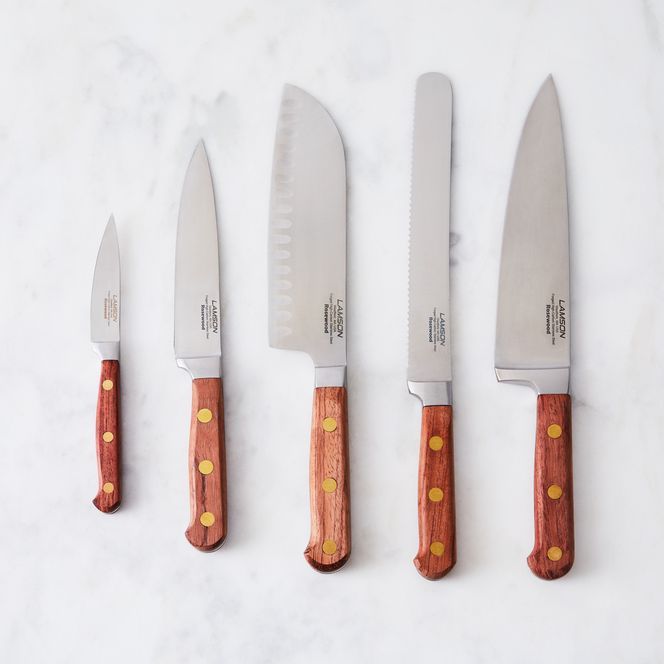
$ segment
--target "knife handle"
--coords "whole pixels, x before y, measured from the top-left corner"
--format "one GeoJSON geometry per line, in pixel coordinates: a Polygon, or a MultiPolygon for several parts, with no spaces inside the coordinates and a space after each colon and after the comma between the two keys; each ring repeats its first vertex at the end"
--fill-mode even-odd
{"type": "Polygon", "coordinates": [[[418,506],[419,550],[413,562],[421,575],[430,580],[440,579],[450,571],[456,562],[455,509],[452,406],[427,406],[422,408],[422,418],[418,483],[418,506]]]}
{"type": "Polygon", "coordinates": [[[528,559],[528,565],[535,575],[543,579],[556,579],[566,574],[574,563],[574,536],[571,399],[568,394],[546,395],[538,396],[534,480],[535,545],[528,559]]]}
{"type": "Polygon", "coordinates": [[[310,456],[310,490],[311,536],[304,554],[308,563],[320,572],[334,572],[348,561],[351,549],[349,468],[347,410],[347,396],[345,387],[319,387],[314,390],[310,456]]]}
{"type": "Polygon", "coordinates": [[[119,508],[121,500],[121,484],[120,479],[121,465],[120,444],[121,434],[120,411],[120,366],[118,360],[102,360],[101,371],[97,404],[96,421],[96,446],[99,486],[97,494],[93,500],[93,504],[102,512],[107,513],[115,512],[119,508]]]}
{"type": "Polygon", "coordinates": [[[227,533],[227,503],[223,395],[222,382],[220,378],[202,378],[192,380],[192,408],[189,451],[190,503],[190,522],[185,534],[189,542],[196,548],[204,552],[213,551],[222,545],[227,533]]]}

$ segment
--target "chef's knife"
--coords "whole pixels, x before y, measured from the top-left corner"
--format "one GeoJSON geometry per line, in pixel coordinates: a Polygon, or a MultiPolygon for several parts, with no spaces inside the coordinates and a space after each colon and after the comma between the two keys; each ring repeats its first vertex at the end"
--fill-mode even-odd
{"type": "Polygon", "coordinates": [[[497,380],[531,385],[538,393],[534,482],[535,500],[535,545],[528,559],[529,568],[538,576],[545,579],[559,578],[568,572],[574,560],[571,405],[569,393],[570,359],[570,310],[568,217],[565,159],[561,120],[557,94],[553,79],[549,76],[542,86],[527,116],[516,157],[507,207],[503,239],[499,288],[495,360],[497,380]]]}
{"type": "Polygon", "coordinates": [[[439,579],[450,571],[456,560],[451,380],[449,262],[452,92],[449,80],[440,73],[427,73],[418,78],[416,92],[412,167],[409,278],[409,330],[408,389],[423,402],[418,483],[419,548],[414,563],[420,574],[431,580],[439,579]]]}
{"type": "Polygon", "coordinates": [[[193,154],[185,178],[181,200],[177,234],[175,281],[175,355],[178,365],[189,372],[192,379],[192,403],[189,450],[190,499],[191,519],[185,534],[190,543],[199,550],[212,551],[222,544],[227,532],[226,475],[222,373],[219,256],[215,205],[212,178],[204,145],[200,141],[193,154]]]}
{"type": "Polygon", "coordinates": [[[301,89],[287,85],[283,92],[275,143],[270,210],[269,248],[269,338],[271,347],[303,351],[309,354],[315,366],[315,385],[311,431],[310,480],[311,534],[304,558],[318,571],[333,572],[347,561],[351,550],[346,387],[346,178],[344,150],[339,133],[331,117],[315,99],[301,89]]]}
{"type": "Polygon", "coordinates": [[[99,483],[98,492],[92,503],[102,512],[111,513],[119,508],[121,500],[121,473],[120,442],[121,436],[120,413],[120,273],[119,247],[115,222],[112,215],[107,224],[99,249],[94,273],[91,303],[91,340],[102,361],[96,416],[96,447],[99,483]]]}

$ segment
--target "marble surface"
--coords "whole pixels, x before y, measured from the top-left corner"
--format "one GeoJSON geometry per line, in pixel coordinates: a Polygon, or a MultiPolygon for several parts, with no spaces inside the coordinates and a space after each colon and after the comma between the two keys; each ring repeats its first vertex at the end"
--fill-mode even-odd
{"type": "Polygon", "coordinates": [[[143,0],[106,2],[4,0],[0,25],[0,423],[0,644],[4,663],[367,662],[437,661],[478,663],[657,662],[664,660],[664,491],[663,328],[664,322],[664,6],[655,0],[605,2],[313,0],[194,2],[143,0]],[[334,576],[317,575],[301,556],[308,537],[308,435],[313,371],[307,356],[268,349],[266,326],[266,227],[273,134],[282,83],[302,85],[331,110],[347,146],[349,182],[349,375],[354,551],[349,565],[334,576]],[[552,71],[560,94],[568,156],[572,253],[572,309],[577,561],[568,577],[549,584],[532,577],[524,560],[532,544],[532,479],[535,397],[528,389],[496,384],[492,369],[499,248],[510,172],[524,116],[542,80],[552,71]],[[452,328],[454,355],[458,565],[444,581],[429,584],[418,576],[411,562],[417,543],[416,486],[420,409],[405,387],[409,154],[415,78],[428,69],[447,73],[454,88],[452,328]],[[206,556],[192,549],[182,536],[188,519],[187,454],[190,383],[172,357],[172,312],[175,227],[182,179],[193,146],[204,138],[215,177],[221,241],[230,516],[230,534],[222,550],[206,556]],[[88,304],[97,245],[111,210],[117,218],[123,265],[122,339],[125,499],[118,514],[103,516],[90,505],[96,486],[93,430],[99,364],[89,344],[88,304]]]}

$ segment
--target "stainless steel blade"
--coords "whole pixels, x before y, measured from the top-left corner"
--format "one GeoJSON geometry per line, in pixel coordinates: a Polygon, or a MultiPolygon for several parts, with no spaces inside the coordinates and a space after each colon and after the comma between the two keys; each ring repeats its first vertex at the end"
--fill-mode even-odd
{"type": "Polygon", "coordinates": [[[204,145],[200,141],[193,154],[185,178],[181,200],[177,234],[175,270],[175,355],[179,366],[188,370],[193,378],[221,377],[221,328],[219,259],[217,226],[212,178],[204,145]]]}
{"type": "Polygon", "coordinates": [[[112,214],[107,224],[99,249],[94,272],[91,302],[91,341],[102,359],[109,360],[119,360],[120,346],[120,267],[119,246],[114,218],[112,214]]]}
{"type": "MultiPolygon", "coordinates": [[[[269,243],[269,345],[278,348],[303,351],[309,354],[317,368],[328,367],[344,368],[346,364],[346,176],[344,151],[340,135],[331,117],[315,99],[299,88],[288,85],[284,88],[276,134],[271,193],[269,243]]],[[[339,375],[339,371],[327,371],[328,375],[339,375]]],[[[326,373],[317,371],[317,377],[326,373]]]]}
{"type": "Polygon", "coordinates": [[[542,86],[531,108],[525,123],[516,158],[508,201],[504,231],[499,285],[495,364],[498,380],[532,383],[540,393],[564,393],[568,391],[570,359],[569,244],[565,157],[559,104],[553,79],[549,76],[542,86]]]}
{"type": "Polygon", "coordinates": [[[412,166],[410,231],[409,289],[409,351],[407,376],[410,391],[419,396],[426,405],[448,405],[451,397],[451,367],[449,305],[449,259],[452,91],[450,82],[443,74],[427,73],[418,78],[416,89],[412,166]]]}

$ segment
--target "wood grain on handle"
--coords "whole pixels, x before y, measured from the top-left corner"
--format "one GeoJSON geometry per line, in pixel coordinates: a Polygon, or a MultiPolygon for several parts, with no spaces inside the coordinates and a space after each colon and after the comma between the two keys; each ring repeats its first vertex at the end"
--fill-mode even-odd
{"type": "Polygon", "coordinates": [[[224,429],[223,393],[221,378],[204,378],[192,380],[192,408],[189,453],[190,497],[191,514],[190,523],[185,533],[188,540],[193,546],[202,551],[213,551],[223,544],[227,531],[226,472],[224,429]]]}
{"type": "Polygon", "coordinates": [[[455,509],[452,406],[427,406],[422,409],[422,420],[419,463],[418,494],[419,550],[413,562],[421,575],[430,580],[440,579],[450,571],[456,562],[455,509]]]}
{"type": "Polygon", "coordinates": [[[120,390],[120,368],[118,360],[102,360],[97,406],[96,423],[96,445],[99,485],[98,492],[93,502],[96,508],[105,513],[112,513],[119,508],[121,500],[121,453],[120,390]]]}
{"type": "Polygon", "coordinates": [[[535,501],[535,546],[528,559],[528,566],[538,577],[549,580],[561,577],[569,571],[574,561],[574,538],[571,400],[567,394],[553,395],[539,395],[537,405],[537,420],[534,483],[535,501]]]}
{"type": "Polygon", "coordinates": [[[304,554],[309,564],[317,570],[323,572],[333,572],[343,566],[349,558],[351,549],[350,514],[350,497],[346,389],[342,387],[320,387],[315,389],[314,396],[311,435],[310,464],[310,488],[311,534],[309,543],[304,554]]]}

